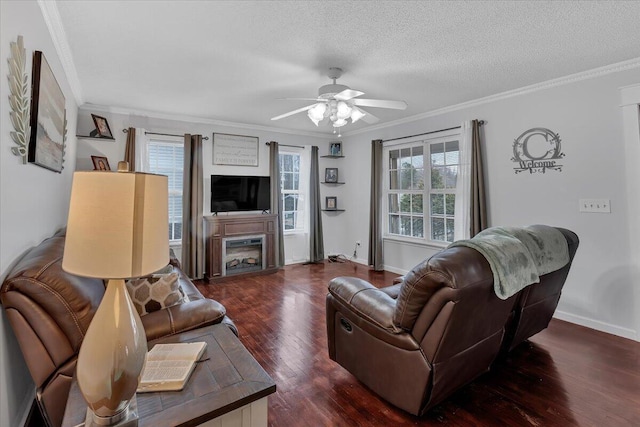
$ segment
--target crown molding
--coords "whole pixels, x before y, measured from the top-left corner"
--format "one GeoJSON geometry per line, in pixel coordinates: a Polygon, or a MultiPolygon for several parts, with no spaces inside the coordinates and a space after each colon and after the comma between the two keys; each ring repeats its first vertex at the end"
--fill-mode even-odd
{"type": "Polygon", "coordinates": [[[77,104],[80,105],[84,102],[82,88],[72,56],[70,47],[57,5],[56,1],[38,0],[37,2],[41,10],[45,22],[48,28],[55,48],[65,73],[72,92],[77,104]]]}
{"type": "Polygon", "coordinates": [[[86,103],[80,106],[79,109],[85,111],[99,112],[117,114],[146,117],[158,119],[219,126],[268,132],[276,132],[278,133],[312,137],[330,140],[335,139],[335,135],[317,132],[299,131],[274,127],[259,125],[226,121],[195,116],[173,114],[144,110],[131,109],[122,107],[117,107],[86,103]]]}
{"type": "Polygon", "coordinates": [[[640,67],[640,58],[635,58],[630,60],[624,61],[609,65],[538,83],[507,91],[481,98],[445,107],[416,115],[384,123],[361,129],[343,133],[343,137],[347,137],[416,121],[460,110],[494,102],[531,93],[544,90],[555,87],[574,83],[599,77],[606,75],[640,67]]]}

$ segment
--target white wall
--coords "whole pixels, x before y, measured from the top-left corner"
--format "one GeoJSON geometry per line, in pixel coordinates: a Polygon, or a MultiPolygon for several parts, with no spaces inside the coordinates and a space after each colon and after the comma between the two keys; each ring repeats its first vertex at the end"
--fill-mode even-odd
{"type": "MultiPolygon", "coordinates": [[[[365,258],[368,239],[368,221],[370,166],[370,140],[386,139],[457,126],[463,121],[478,118],[488,122],[482,129],[485,153],[485,175],[488,186],[488,205],[490,225],[526,225],[538,223],[564,227],[577,232],[581,242],[558,308],[557,316],[587,326],[623,336],[638,339],[636,327],[639,323],[636,319],[640,301],[634,301],[634,288],[637,280],[630,257],[629,222],[639,220],[627,211],[625,169],[625,148],[619,87],[640,82],[637,70],[628,70],[491,102],[395,126],[344,137],[350,168],[357,171],[344,187],[348,201],[345,219],[351,226],[326,237],[325,242],[348,252],[355,240],[362,240],[364,248],[361,258],[365,258]],[[544,127],[559,133],[566,156],[560,163],[564,165],[562,172],[550,171],[544,174],[513,173],[512,143],[522,132],[534,127],[544,127]],[[611,200],[611,214],[588,214],[577,211],[579,198],[606,198],[611,200]]],[[[397,271],[406,271],[435,251],[429,248],[385,243],[385,267],[397,271]]]]}
{"type": "MultiPolygon", "coordinates": [[[[26,250],[39,243],[66,223],[72,173],[75,169],[76,147],[75,135],[77,107],[38,4],[34,1],[1,1],[0,7],[0,94],[0,168],[0,280],[4,279],[10,268],[26,250]],[[59,174],[31,164],[23,165],[20,158],[11,154],[11,148],[14,144],[9,134],[13,129],[9,119],[7,63],[10,42],[16,41],[18,35],[23,35],[27,58],[27,69],[31,79],[31,58],[34,50],[42,50],[65,95],[69,133],[63,173],[59,174]]],[[[33,396],[33,383],[3,309],[0,316],[0,426],[17,426],[31,403],[28,399],[33,396]]]]}
{"type": "MultiPolygon", "coordinates": [[[[328,139],[318,137],[277,132],[261,129],[251,129],[217,125],[203,120],[199,121],[171,120],[139,114],[126,114],[103,107],[85,105],[80,108],[78,122],[78,135],[87,135],[94,128],[91,113],[106,117],[116,141],[78,139],[77,169],[93,170],[91,155],[107,156],[112,170],[116,168],[117,162],[123,159],[127,135],[121,130],[130,127],[143,128],[150,132],[174,134],[179,135],[186,133],[198,134],[209,137],[209,141],[203,141],[204,193],[204,215],[211,215],[210,204],[211,192],[209,175],[217,174],[269,176],[269,148],[265,143],[272,140],[283,144],[305,146],[304,150],[309,151],[311,145],[319,146],[322,154],[327,151],[328,139]],[[213,165],[213,149],[212,140],[213,132],[253,136],[259,138],[259,157],[258,166],[239,166],[213,165]]],[[[285,259],[287,263],[307,261],[309,248],[305,236],[286,235],[285,240],[285,259]]],[[[221,213],[218,215],[232,215],[236,213],[221,213]]]]}

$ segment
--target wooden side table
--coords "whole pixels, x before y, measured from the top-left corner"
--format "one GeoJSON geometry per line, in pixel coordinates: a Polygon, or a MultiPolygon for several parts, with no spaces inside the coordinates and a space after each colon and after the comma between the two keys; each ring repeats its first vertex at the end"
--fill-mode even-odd
{"type": "MultiPolygon", "coordinates": [[[[229,425],[247,427],[267,426],[267,396],[277,391],[275,383],[226,325],[218,324],[149,342],[149,348],[158,343],[167,343],[205,341],[207,345],[202,362],[198,363],[184,389],[178,392],[137,393],[137,401],[140,427],[177,426],[224,426],[229,425]]],[[[86,406],[75,379],[70,390],[62,426],[69,427],[83,425],[86,413],[86,406]]]]}

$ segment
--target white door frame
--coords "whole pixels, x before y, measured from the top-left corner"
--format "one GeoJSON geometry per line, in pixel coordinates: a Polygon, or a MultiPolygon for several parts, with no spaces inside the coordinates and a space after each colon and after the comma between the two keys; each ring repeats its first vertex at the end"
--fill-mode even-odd
{"type": "Polygon", "coordinates": [[[621,104],[623,115],[623,128],[625,144],[626,194],[628,209],[628,221],[630,256],[630,264],[633,270],[633,277],[635,324],[635,340],[640,342],[640,169],[638,165],[640,161],[640,84],[620,88],[621,104]]]}

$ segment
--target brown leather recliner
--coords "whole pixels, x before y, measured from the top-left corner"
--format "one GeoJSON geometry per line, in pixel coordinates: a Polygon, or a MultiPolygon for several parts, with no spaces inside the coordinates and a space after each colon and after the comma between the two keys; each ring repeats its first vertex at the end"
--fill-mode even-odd
{"type": "MultiPolygon", "coordinates": [[[[79,350],[88,327],[102,299],[105,289],[102,280],[75,276],[63,271],[61,266],[65,240],[64,229],[27,252],[9,273],[0,289],[0,297],[36,387],[36,399],[45,420],[51,426],[61,425],[79,350]]],[[[204,297],[180,269],[178,281],[191,301],[150,313],[141,317],[148,340],[154,339],[225,321],[237,335],[235,327],[226,315],[225,308],[217,302],[204,297]]]]}
{"type": "MultiPolygon", "coordinates": [[[[350,277],[335,278],[330,282],[326,305],[329,356],[384,399],[414,415],[420,415],[481,374],[488,371],[501,350],[509,350],[529,337],[547,327],[557,305],[571,262],[561,269],[540,277],[540,283],[529,286],[506,300],[499,299],[494,292],[492,271],[486,259],[476,250],[465,247],[453,247],[442,251],[412,269],[399,284],[379,289],[361,279],[350,277]]],[[[570,261],[578,248],[578,236],[571,231],[559,229],[568,241],[570,261]]]]}

